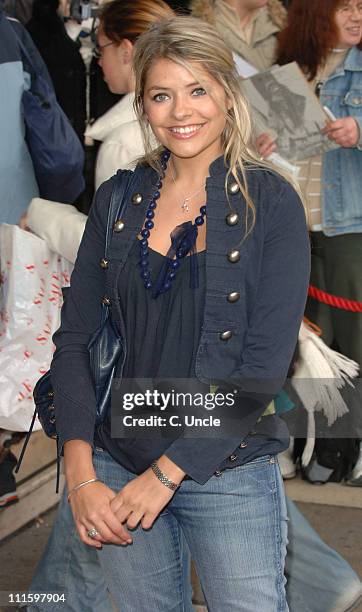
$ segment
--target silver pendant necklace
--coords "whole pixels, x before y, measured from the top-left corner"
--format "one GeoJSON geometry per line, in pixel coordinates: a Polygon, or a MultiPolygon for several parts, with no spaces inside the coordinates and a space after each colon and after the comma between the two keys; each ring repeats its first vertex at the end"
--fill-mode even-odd
{"type": "Polygon", "coordinates": [[[176,184],[176,178],[175,176],[173,162],[171,158],[170,163],[170,167],[172,180],[176,188],[182,196],[181,204],[181,208],[183,212],[189,212],[189,202],[204,189],[205,185],[205,183],[195,192],[187,197],[184,195],[176,184]]]}

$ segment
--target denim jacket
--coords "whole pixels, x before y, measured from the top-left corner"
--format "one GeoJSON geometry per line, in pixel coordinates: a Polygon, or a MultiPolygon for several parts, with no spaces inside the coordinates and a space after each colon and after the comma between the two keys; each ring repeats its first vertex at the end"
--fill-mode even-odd
{"type": "MultiPolygon", "coordinates": [[[[207,180],[206,289],[203,324],[196,362],[196,375],[202,382],[229,381],[240,390],[240,423],[233,439],[178,439],[171,442],[165,454],[197,481],[204,483],[252,430],[270,402],[283,386],[295,346],[306,299],[310,267],[310,249],[304,211],[298,195],[284,179],[272,172],[255,168],[247,171],[249,191],[256,208],[256,221],[251,233],[245,238],[246,202],[235,182],[229,182],[227,196],[224,188],[226,172],[223,158],[218,158],[210,167],[210,175],[207,180]],[[232,224],[229,215],[232,209],[237,215],[232,224]],[[251,390],[245,387],[244,381],[251,381],[251,390]]],[[[131,247],[142,227],[148,203],[156,189],[157,173],[149,167],[139,166],[134,173],[121,223],[116,224],[112,239],[107,271],[102,264],[107,213],[114,177],[99,187],[89,216],[71,280],[71,288],[62,312],[61,326],[54,336],[56,347],[51,371],[55,397],[56,419],[61,448],[66,440],[81,439],[93,444],[95,417],[95,399],[90,370],[87,344],[90,336],[99,326],[102,300],[106,294],[110,305],[113,321],[122,336],[124,352],[117,375],[121,375],[129,338],[125,337],[124,322],[119,304],[117,282],[131,247]]],[[[130,171],[118,172],[118,180],[126,180],[130,171]]]]}
{"type": "Polygon", "coordinates": [[[349,52],[344,62],[326,81],[321,89],[320,102],[332,111],[336,118],[352,116],[357,120],[360,130],[360,142],[356,148],[341,148],[325,153],[323,160],[322,189],[322,204],[323,232],[328,236],[343,234],[362,232],[362,204],[361,200],[362,154],[362,51],[354,46],[349,52]]]}

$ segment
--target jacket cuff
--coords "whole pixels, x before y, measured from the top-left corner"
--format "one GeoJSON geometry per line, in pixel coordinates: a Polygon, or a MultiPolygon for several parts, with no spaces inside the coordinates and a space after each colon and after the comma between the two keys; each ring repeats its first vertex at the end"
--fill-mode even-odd
{"type": "Polygon", "coordinates": [[[68,398],[54,386],[55,395],[54,399],[56,423],[56,427],[58,438],[58,454],[63,455],[65,442],[72,440],[82,440],[90,444],[93,450],[94,444],[95,418],[95,409],[93,414],[86,406],[82,406],[73,402],[69,407],[71,408],[71,413],[64,409],[64,405],[69,404],[68,398]],[[72,418],[69,418],[71,414],[72,418]]]}
{"type": "Polygon", "coordinates": [[[241,437],[236,438],[220,439],[187,439],[181,438],[177,440],[163,453],[194,480],[201,485],[205,484],[215,473],[225,458],[232,454],[240,443],[241,437]]]}
{"type": "Polygon", "coordinates": [[[356,117],[354,117],[355,120],[359,129],[359,139],[357,145],[357,149],[360,151],[362,151],[362,118],[356,117]]]}
{"type": "MultiPolygon", "coordinates": [[[[236,416],[241,416],[235,419],[233,428],[230,432],[230,437],[219,438],[215,437],[199,438],[194,429],[190,428],[170,445],[164,454],[184,471],[187,475],[200,484],[204,484],[214,475],[226,458],[233,454],[241,442],[248,435],[271,402],[279,389],[272,393],[269,387],[267,394],[260,380],[259,387],[259,393],[245,389],[237,394],[237,402],[235,406],[237,412],[236,416]]],[[[255,389],[255,381],[251,384],[251,388],[255,389]]],[[[266,381],[270,385],[274,386],[274,382],[266,381]]]]}
{"type": "Polygon", "coordinates": [[[89,436],[85,435],[83,430],[78,432],[74,431],[74,433],[68,434],[64,436],[58,434],[58,456],[64,456],[64,444],[69,441],[74,440],[81,440],[87,443],[91,446],[93,452],[94,446],[94,442],[93,440],[94,436],[90,440],[89,436]]]}

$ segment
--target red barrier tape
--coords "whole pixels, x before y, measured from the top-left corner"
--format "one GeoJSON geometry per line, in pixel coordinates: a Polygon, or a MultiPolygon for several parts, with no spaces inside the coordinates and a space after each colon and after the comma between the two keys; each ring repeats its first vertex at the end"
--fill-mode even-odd
{"type": "Polygon", "coordinates": [[[340,309],[358,313],[362,313],[362,302],[335,296],[321,290],[314,286],[310,285],[308,291],[308,295],[314,299],[326,304],[340,309]]]}

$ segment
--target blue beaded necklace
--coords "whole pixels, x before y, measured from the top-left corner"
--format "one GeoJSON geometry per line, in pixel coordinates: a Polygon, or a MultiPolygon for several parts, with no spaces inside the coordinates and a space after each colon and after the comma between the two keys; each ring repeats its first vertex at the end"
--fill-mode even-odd
{"type": "MultiPolygon", "coordinates": [[[[139,242],[140,254],[139,265],[141,270],[140,275],[144,283],[146,290],[152,290],[152,297],[156,298],[161,294],[170,290],[173,281],[180,266],[180,260],[184,258],[190,253],[190,287],[194,289],[198,287],[198,273],[195,248],[198,231],[198,227],[204,224],[204,218],[206,215],[206,205],[200,207],[200,214],[195,219],[194,224],[190,221],[184,223],[176,227],[171,234],[171,246],[165,258],[162,267],[154,284],[151,278],[151,274],[149,264],[149,247],[148,240],[150,233],[154,226],[154,218],[157,201],[160,197],[160,191],[162,187],[162,181],[160,178],[156,185],[156,190],[152,197],[147,209],[145,222],[141,234],[142,238],[139,242]]],[[[170,157],[170,151],[166,150],[161,157],[161,164],[163,172],[167,170],[167,163],[170,157]]]]}

